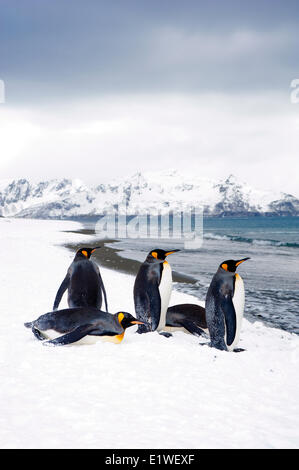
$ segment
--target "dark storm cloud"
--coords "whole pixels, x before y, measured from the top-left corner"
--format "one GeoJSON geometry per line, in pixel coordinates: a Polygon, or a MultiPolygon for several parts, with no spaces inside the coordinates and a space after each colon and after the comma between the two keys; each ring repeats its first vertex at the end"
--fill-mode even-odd
{"type": "Polygon", "coordinates": [[[0,76],[6,83],[8,101],[54,100],[63,97],[86,96],[99,93],[153,92],[162,91],[191,92],[211,90],[225,91],[287,88],[291,79],[298,75],[298,19],[299,5],[298,1],[204,1],[132,1],[126,0],[110,1],[22,0],[1,0],[0,5],[0,76]]]}

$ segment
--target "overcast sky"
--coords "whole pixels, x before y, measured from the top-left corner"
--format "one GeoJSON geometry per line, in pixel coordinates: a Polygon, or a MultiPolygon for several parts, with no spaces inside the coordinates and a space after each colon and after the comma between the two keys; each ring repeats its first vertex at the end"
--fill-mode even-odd
{"type": "Polygon", "coordinates": [[[28,177],[36,180],[57,177],[81,178],[88,183],[99,183],[112,177],[127,176],[137,171],[177,169],[212,178],[223,178],[232,173],[242,180],[260,188],[281,190],[299,195],[299,104],[290,103],[291,81],[299,77],[299,2],[290,0],[229,1],[171,0],[148,1],[112,0],[108,1],[94,0],[0,0],[0,77],[5,83],[5,103],[0,104],[0,178],[28,177]]]}

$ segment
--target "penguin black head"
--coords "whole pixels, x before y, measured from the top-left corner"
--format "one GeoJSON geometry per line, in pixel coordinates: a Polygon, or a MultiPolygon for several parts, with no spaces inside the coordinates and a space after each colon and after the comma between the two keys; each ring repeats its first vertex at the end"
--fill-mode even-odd
{"type": "Polygon", "coordinates": [[[90,248],[84,247],[78,250],[76,254],[76,257],[82,258],[89,259],[92,254],[96,249],[100,248],[100,246],[96,246],[98,247],[90,248]]]}
{"type": "Polygon", "coordinates": [[[139,321],[129,313],[127,312],[118,312],[115,314],[117,317],[119,322],[123,328],[124,329],[125,329],[136,324],[139,325],[140,323],[140,325],[144,324],[143,322],[139,321]]]}
{"type": "Polygon", "coordinates": [[[239,265],[250,258],[248,257],[240,260],[227,260],[222,263],[221,263],[220,267],[224,270],[229,272],[234,273],[239,265]]]}
{"type": "Polygon", "coordinates": [[[168,255],[180,251],[179,249],[171,250],[172,251],[167,251],[160,249],[154,249],[148,254],[148,258],[152,259],[153,258],[159,261],[164,261],[168,255]]]}

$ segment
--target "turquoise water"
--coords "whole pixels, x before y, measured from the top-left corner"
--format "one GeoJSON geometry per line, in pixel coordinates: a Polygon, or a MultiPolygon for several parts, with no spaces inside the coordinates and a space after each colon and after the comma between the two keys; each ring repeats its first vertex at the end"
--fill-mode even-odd
{"type": "Polygon", "coordinates": [[[245,218],[204,218],[204,228],[205,236],[208,237],[208,232],[222,236],[226,236],[233,241],[238,241],[251,244],[256,244],[299,248],[299,218],[295,217],[249,217],[245,218]]]}

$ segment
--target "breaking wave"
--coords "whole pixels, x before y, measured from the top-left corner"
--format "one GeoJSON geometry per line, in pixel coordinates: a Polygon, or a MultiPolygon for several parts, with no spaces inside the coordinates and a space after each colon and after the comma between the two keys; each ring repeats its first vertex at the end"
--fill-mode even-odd
{"type": "Polygon", "coordinates": [[[271,246],[283,247],[294,248],[299,248],[299,243],[293,242],[282,242],[277,240],[265,239],[260,239],[248,238],[240,236],[226,235],[221,235],[208,232],[204,234],[204,238],[210,240],[222,240],[233,241],[243,243],[247,243],[252,245],[271,246]]]}

